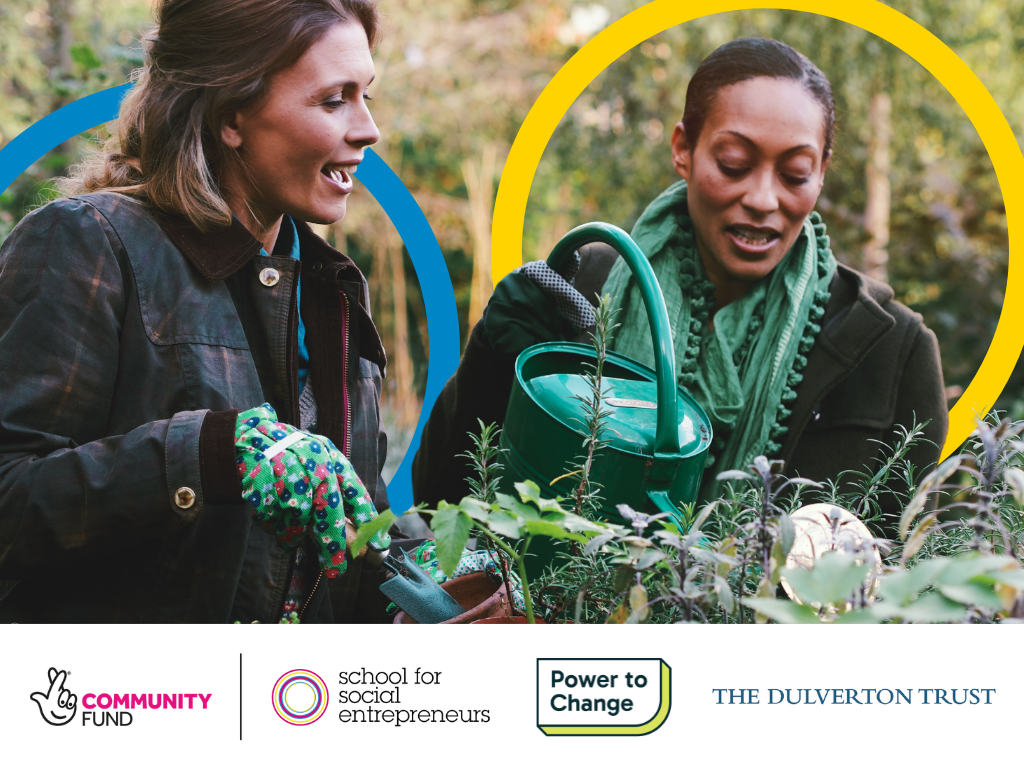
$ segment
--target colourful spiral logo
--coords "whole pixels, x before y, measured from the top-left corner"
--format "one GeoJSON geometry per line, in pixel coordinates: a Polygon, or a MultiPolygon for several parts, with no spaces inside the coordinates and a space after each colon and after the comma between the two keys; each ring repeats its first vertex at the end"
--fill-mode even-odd
{"type": "Polygon", "coordinates": [[[308,725],[318,720],[326,712],[329,696],[328,689],[322,678],[314,672],[304,669],[296,669],[283,674],[274,685],[272,698],[274,709],[280,718],[290,724],[300,726],[308,725]]]}

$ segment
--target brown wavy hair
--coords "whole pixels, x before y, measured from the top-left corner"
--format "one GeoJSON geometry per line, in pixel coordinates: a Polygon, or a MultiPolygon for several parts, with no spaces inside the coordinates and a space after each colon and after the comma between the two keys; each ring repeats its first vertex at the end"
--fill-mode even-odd
{"type": "Polygon", "coordinates": [[[155,5],[156,27],[144,37],[145,63],[132,77],[137,83],[121,103],[116,134],[72,172],[60,185],[65,194],[101,191],[114,191],[143,199],[156,208],[185,217],[202,232],[231,224],[232,214],[220,191],[218,172],[228,162],[240,162],[236,153],[220,141],[220,127],[235,113],[256,107],[267,92],[270,77],[293,64],[337,22],[361,23],[372,50],[378,41],[382,21],[375,0],[163,0],[155,5]]]}

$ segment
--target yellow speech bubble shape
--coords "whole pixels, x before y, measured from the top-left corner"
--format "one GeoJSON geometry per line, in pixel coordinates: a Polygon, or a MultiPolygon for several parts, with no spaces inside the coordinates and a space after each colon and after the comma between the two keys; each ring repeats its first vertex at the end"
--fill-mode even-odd
{"type": "Polygon", "coordinates": [[[502,174],[495,202],[492,236],[492,272],[494,283],[522,264],[522,234],[529,191],[544,150],[559,122],[577,97],[606,68],[627,51],[652,36],[678,24],[715,13],[760,9],[789,10],[815,13],[852,24],[885,39],[916,60],[943,84],[964,110],[978,132],[992,160],[1002,192],[1007,216],[1010,258],[1005,299],[993,340],[975,377],[949,414],[949,432],[940,457],[947,458],[975,429],[975,419],[989,411],[1005,385],[1024,346],[1024,319],[1019,309],[1024,292],[1024,278],[1014,265],[1016,227],[1010,225],[1024,210],[1024,156],[1004,115],[980,80],[953,51],[924,27],[892,8],[871,0],[846,0],[840,4],[817,1],[758,4],[712,0],[698,5],[674,0],[655,0],[612,24],[582,47],[558,72],[537,99],[518,132],[502,174]]]}

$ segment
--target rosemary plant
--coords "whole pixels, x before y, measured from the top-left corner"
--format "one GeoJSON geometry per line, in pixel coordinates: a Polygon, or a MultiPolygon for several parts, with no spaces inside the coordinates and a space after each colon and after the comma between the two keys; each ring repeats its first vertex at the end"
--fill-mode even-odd
{"type": "Polygon", "coordinates": [[[590,479],[595,454],[608,443],[603,437],[607,428],[606,421],[611,412],[604,406],[603,375],[604,367],[607,357],[607,347],[611,333],[619,325],[611,323],[615,312],[611,308],[611,296],[607,294],[601,297],[595,311],[595,325],[591,340],[597,357],[594,363],[584,363],[588,373],[583,374],[589,390],[587,396],[577,396],[585,415],[583,423],[586,433],[582,446],[586,454],[576,459],[580,462],[576,468],[562,477],[580,475],[580,480],[574,495],[574,513],[579,515],[594,511],[597,507],[600,497],[599,489],[590,479]]]}
{"type": "Polygon", "coordinates": [[[479,418],[480,431],[479,436],[469,431],[468,434],[473,443],[473,450],[460,454],[459,457],[468,459],[476,475],[467,478],[473,497],[487,504],[494,502],[503,465],[498,460],[505,449],[498,448],[498,440],[501,430],[495,423],[486,425],[479,418]]]}

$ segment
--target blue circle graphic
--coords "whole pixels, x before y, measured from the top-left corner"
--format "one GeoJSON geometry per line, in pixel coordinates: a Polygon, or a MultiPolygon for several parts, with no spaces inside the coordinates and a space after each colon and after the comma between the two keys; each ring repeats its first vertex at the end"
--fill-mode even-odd
{"type": "MultiPolygon", "coordinates": [[[[426,218],[410,192],[385,162],[372,149],[366,149],[357,177],[381,206],[396,228],[408,251],[420,283],[426,312],[429,338],[428,373],[423,405],[412,440],[392,481],[388,485],[388,496],[393,510],[398,514],[412,506],[411,463],[420,442],[423,426],[443,386],[458,367],[460,355],[460,338],[457,312],[451,279],[439,245],[426,218]]],[[[120,101],[133,85],[127,84],[91,94],[67,105],[38,121],[9,142],[0,152],[0,190],[5,190],[32,163],[63,142],[100,124],[117,118],[120,101]]]]}

